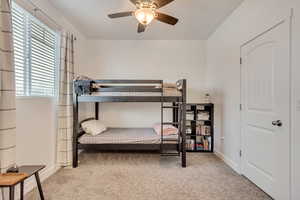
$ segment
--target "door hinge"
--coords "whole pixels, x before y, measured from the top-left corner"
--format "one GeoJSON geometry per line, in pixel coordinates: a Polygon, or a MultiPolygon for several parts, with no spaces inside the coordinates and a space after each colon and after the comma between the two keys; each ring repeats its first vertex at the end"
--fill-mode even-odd
{"type": "Polygon", "coordinates": [[[240,157],[242,157],[242,150],[240,150],[239,153],[240,157]]]}
{"type": "Polygon", "coordinates": [[[240,63],[242,66],[242,58],[240,58],[240,63]]]}

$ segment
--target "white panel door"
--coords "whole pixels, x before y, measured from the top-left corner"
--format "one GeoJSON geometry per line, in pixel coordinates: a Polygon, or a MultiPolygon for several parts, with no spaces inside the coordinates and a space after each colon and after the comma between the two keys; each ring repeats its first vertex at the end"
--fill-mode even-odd
{"type": "Polygon", "coordinates": [[[286,200],[290,199],[289,185],[290,177],[290,34],[289,21],[284,21],[259,36],[242,47],[242,102],[243,106],[242,113],[242,173],[253,182],[272,197],[277,200],[286,200]]]}

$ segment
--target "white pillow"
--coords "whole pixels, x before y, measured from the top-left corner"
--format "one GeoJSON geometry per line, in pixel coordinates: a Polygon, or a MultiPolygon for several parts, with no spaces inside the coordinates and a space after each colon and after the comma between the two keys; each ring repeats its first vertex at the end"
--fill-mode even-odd
{"type": "Polygon", "coordinates": [[[107,130],[107,127],[102,123],[98,120],[91,120],[89,121],[83,122],[81,125],[81,126],[85,133],[89,134],[90,135],[95,136],[102,133],[107,130]]]}

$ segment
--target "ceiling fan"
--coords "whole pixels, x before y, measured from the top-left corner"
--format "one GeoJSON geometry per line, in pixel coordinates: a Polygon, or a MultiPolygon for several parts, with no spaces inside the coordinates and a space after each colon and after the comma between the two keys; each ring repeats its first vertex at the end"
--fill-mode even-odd
{"type": "Polygon", "coordinates": [[[177,24],[178,20],[177,18],[158,12],[157,10],[162,7],[174,1],[175,0],[130,0],[136,7],[136,11],[123,12],[111,14],[108,15],[109,18],[117,18],[133,16],[139,21],[138,28],[138,33],[141,33],[145,31],[147,26],[155,19],[164,23],[166,23],[170,25],[174,25],[177,24]]]}

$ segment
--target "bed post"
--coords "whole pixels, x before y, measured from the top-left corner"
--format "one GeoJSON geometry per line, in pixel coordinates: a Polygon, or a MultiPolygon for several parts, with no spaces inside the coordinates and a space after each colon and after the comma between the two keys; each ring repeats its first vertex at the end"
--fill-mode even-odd
{"type": "Polygon", "coordinates": [[[98,120],[99,120],[99,102],[96,102],[95,105],[95,119],[98,120]]]}
{"type": "Polygon", "coordinates": [[[186,168],[186,102],[187,86],[186,79],[183,79],[182,86],[182,119],[182,148],[181,146],[182,152],[182,167],[186,168]]]}
{"type": "MultiPolygon", "coordinates": [[[[179,108],[175,107],[179,105],[174,102],[172,104],[173,108],[172,111],[172,115],[173,123],[179,122],[178,121],[178,109],[179,108]]],[[[178,127],[178,125],[175,126],[178,127]]]]}
{"type": "Polygon", "coordinates": [[[75,87],[75,83],[74,81],[73,90],[73,142],[72,146],[73,160],[73,166],[75,169],[78,165],[78,150],[77,137],[79,128],[78,117],[78,94],[76,92],[75,87]]]}

